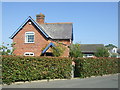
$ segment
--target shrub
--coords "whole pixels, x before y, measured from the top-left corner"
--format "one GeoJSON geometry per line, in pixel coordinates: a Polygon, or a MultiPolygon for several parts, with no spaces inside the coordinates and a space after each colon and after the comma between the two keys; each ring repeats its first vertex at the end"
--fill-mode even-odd
{"type": "Polygon", "coordinates": [[[109,57],[109,53],[107,49],[105,48],[98,48],[97,52],[95,54],[96,57],[109,57]]]}
{"type": "Polygon", "coordinates": [[[13,55],[13,51],[16,49],[13,47],[15,44],[16,43],[8,44],[6,45],[8,46],[4,45],[4,41],[0,47],[0,55],[13,55]],[[12,47],[12,50],[8,49],[12,47]]]}
{"type": "Polygon", "coordinates": [[[51,79],[60,78],[58,79],[67,78],[65,79],[71,78],[71,61],[73,61],[69,58],[56,58],[40,57],[26,57],[18,56],[20,57],[16,56],[3,56],[2,61],[2,76],[3,84],[8,84],[19,81],[29,81],[36,80],[47,79],[51,79]]]}
{"type": "Polygon", "coordinates": [[[61,56],[65,50],[66,48],[61,44],[56,44],[55,47],[52,47],[52,51],[54,56],[57,57],[61,56]]]}
{"type": "Polygon", "coordinates": [[[69,52],[70,56],[71,57],[75,57],[75,58],[79,57],[83,57],[83,53],[82,55],[80,48],[80,44],[72,44],[70,47],[70,54],[69,52]]]}
{"type": "Polygon", "coordinates": [[[116,53],[111,53],[111,57],[117,57],[119,55],[116,53]]]}
{"type": "Polygon", "coordinates": [[[120,59],[116,58],[74,58],[75,64],[76,62],[75,71],[75,76],[77,77],[81,77],[85,78],[83,77],[97,76],[102,75],[100,76],[107,74],[111,74],[118,73],[118,62],[120,62],[120,59]]]}

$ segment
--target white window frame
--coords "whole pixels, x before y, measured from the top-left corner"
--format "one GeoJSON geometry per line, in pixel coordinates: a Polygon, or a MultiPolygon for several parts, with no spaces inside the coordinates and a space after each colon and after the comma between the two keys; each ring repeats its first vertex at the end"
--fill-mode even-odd
{"type": "Polygon", "coordinates": [[[30,31],[26,32],[25,33],[25,43],[34,43],[35,41],[35,33],[30,31]],[[27,37],[27,35],[34,35],[34,42],[28,42],[27,37]],[[32,33],[33,34],[28,34],[28,33],[32,33]]]}
{"type": "Polygon", "coordinates": [[[32,52],[26,52],[25,51],[24,56],[34,56],[34,55],[34,53],[32,52]],[[25,54],[29,54],[29,55],[27,55],[25,54]],[[30,55],[31,54],[33,54],[33,55],[30,55]]]}
{"type": "Polygon", "coordinates": [[[86,58],[90,57],[94,57],[94,55],[92,54],[84,54],[83,58],[84,57],[88,57],[86,58]]]}

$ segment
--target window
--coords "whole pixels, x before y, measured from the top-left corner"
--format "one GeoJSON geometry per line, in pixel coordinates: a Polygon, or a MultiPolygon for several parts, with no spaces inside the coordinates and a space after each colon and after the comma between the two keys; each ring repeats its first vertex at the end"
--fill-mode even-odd
{"type": "Polygon", "coordinates": [[[34,32],[26,32],[25,35],[25,43],[34,43],[34,32]]]}
{"type": "Polygon", "coordinates": [[[84,54],[84,57],[93,57],[93,54],[84,54]]]}
{"type": "Polygon", "coordinates": [[[34,53],[32,52],[26,52],[25,51],[24,56],[34,56],[34,53]]]}

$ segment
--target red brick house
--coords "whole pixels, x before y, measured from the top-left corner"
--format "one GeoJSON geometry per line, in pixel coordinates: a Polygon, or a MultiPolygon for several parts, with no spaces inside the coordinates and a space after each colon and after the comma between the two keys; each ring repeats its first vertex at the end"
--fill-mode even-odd
{"type": "Polygon", "coordinates": [[[73,39],[73,30],[72,23],[44,23],[44,19],[46,17],[41,13],[37,15],[36,16],[36,21],[34,20],[29,16],[25,21],[17,30],[17,31],[14,32],[10,38],[14,40],[12,41],[16,43],[14,47],[15,49],[13,53],[16,55],[23,56],[39,56],[45,53],[49,52],[49,48],[54,44],[56,44],[56,41],[62,43],[65,48],[66,46],[66,48],[63,55],[61,56],[67,56],[65,57],[69,56],[69,50],[68,46],[72,43],[73,39]],[[44,50],[42,49],[45,48],[44,50]]]}

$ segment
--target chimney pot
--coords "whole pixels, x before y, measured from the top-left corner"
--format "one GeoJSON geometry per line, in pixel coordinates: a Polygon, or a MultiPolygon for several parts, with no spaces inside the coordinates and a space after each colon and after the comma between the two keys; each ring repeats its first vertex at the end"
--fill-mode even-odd
{"type": "Polygon", "coordinates": [[[39,14],[37,14],[36,17],[36,21],[40,24],[44,24],[44,21],[45,15],[41,13],[39,14]]]}

